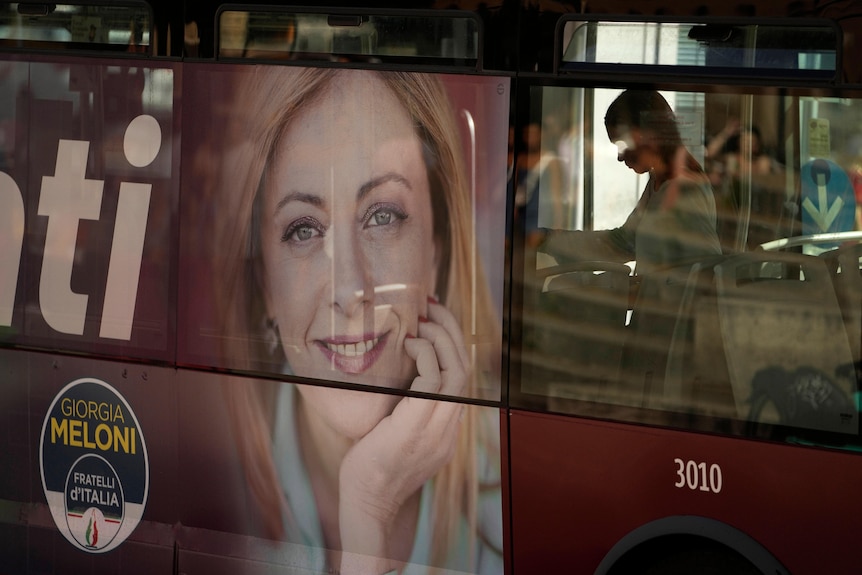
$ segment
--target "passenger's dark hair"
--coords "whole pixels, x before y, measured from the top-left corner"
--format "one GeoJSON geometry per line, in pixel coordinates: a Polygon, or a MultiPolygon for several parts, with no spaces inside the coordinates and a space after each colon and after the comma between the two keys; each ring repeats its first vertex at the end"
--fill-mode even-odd
{"type": "Polygon", "coordinates": [[[605,127],[634,127],[654,133],[659,139],[662,149],[668,148],[671,153],[682,143],[674,112],[661,94],[653,90],[626,90],[619,95],[609,107],[605,116],[605,127]]]}
{"type": "Polygon", "coordinates": [[[722,150],[725,153],[739,153],[741,150],[740,140],[742,135],[747,132],[751,135],[752,139],[757,142],[756,146],[753,146],[752,153],[754,157],[767,153],[764,149],[762,134],[758,127],[753,124],[744,128],[739,132],[728,138],[722,150]]]}
{"type": "MultiPolygon", "coordinates": [[[[612,103],[605,114],[605,125],[607,129],[614,128],[621,130],[634,127],[651,133],[658,146],[661,155],[667,165],[672,165],[674,156],[679,148],[684,146],[675,115],[669,104],[661,94],[654,90],[638,90],[632,89],[622,92],[612,103]]],[[[691,156],[688,162],[689,168],[702,172],[702,167],[691,156]]]]}

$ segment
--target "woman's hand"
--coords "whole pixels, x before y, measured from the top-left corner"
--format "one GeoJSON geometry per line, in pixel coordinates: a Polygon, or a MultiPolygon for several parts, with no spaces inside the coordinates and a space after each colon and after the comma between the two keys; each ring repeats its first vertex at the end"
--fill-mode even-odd
{"type": "MultiPolygon", "coordinates": [[[[405,397],[398,403],[393,411],[347,453],[340,469],[339,521],[342,546],[345,554],[342,564],[342,573],[382,573],[397,567],[410,556],[419,508],[418,496],[423,485],[451,460],[456,450],[463,406],[454,402],[405,397]],[[398,562],[383,559],[396,557],[398,562]]],[[[410,387],[415,391],[461,396],[466,388],[470,372],[470,362],[458,322],[446,308],[435,301],[430,301],[427,319],[420,318],[417,337],[405,340],[406,353],[416,361],[418,374],[410,387]]]]}

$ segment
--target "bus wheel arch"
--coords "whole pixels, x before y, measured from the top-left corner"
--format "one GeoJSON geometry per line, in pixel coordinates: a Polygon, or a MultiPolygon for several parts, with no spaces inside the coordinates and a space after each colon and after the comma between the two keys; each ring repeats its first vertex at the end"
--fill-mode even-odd
{"type": "Polygon", "coordinates": [[[697,553],[711,561],[716,573],[729,571],[719,569],[721,560],[735,566],[732,572],[747,572],[774,575],[786,575],[790,572],[764,547],[747,534],[723,522],[701,516],[670,516],[647,523],[630,532],[617,542],[605,556],[596,571],[596,575],[609,575],[638,572],[654,575],[686,572],[696,560],[697,553]],[[742,566],[748,566],[748,571],[741,571],[742,566]]]}

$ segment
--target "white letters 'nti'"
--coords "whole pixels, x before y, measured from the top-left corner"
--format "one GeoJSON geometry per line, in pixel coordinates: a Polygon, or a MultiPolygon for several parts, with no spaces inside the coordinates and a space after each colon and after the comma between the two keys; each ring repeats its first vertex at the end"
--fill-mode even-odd
{"type": "MultiPolygon", "coordinates": [[[[99,220],[104,180],[86,180],[85,173],[90,142],[60,139],[54,176],[43,176],[38,215],[49,217],[39,291],[41,310],[46,322],[57,332],[83,335],[88,296],[71,292],[71,277],[75,256],[78,222],[82,219],[99,220]]],[[[100,337],[127,340],[131,338],[152,185],[148,184],[121,182],[101,322],[100,337]]],[[[154,161],[161,147],[161,130],[156,119],[148,115],[141,115],[132,120],[126,130],[124,141],[124,156],[133,167],[145,167],[154,161]]]]}

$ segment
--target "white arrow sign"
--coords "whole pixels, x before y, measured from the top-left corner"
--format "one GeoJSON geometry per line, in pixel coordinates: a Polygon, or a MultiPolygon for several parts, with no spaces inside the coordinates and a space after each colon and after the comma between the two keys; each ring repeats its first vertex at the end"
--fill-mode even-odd
{"type": "Polygon", "coordinates": [[[815,206],[809,198],[805,198],[802,204],[804,209],[812,218],[821,231],[826,232],[835,220],[839,214],[844,202],[841,197],[837,197],[830,207],[828,204],[827,191],[825,178],[824,174],[817,174],[818,206],[815,206]]]}

